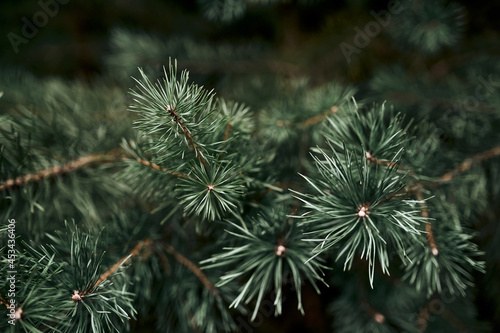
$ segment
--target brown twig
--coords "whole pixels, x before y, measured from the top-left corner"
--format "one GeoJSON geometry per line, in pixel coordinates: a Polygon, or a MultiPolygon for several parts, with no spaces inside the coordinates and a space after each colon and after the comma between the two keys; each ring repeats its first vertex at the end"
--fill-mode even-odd
{"type": "MultiPolygon", "coordinates": [[[[103,282],[109,278],[112,274],[116,272],[125,261],[140,254],[143,249],[153,245],[153,239],[147,237],[147,239],[139,242],[130,252],[130,253],[119,260],[111,267],[107,271],[103,273],[90,290],[80,293],[77,290],[73,296],[77,295],[79,300],[87,294],[93,291],[103,282]]],[[[178,252],[177,252],[173,246],[165,244],[163,246],[167,252],[173,256],[178,262],[186,267],[194,273],[196,277],[200,280],[207,289],[211,291],[214,296],[219,296],[219,291],[210,281],[206,276],[195,264],[178,252]]],[[[160,259],[165,259],[164,257],[160,256],[160,259]]]]}
{"type": "Polygon", "coordinates": [[[6,306],[7,308],[9,305],[9,304],[1,295],[0,297],[0,304],[2,304],[6,306]]]}
{"type": "Polygon", "coordinates": [[[164,246],[165,250],[169,253],[181,264],[193,272],[197,278],[201,281],[206,288],[211,291],[214,296],[219,296],[219,291],[211,282],[201,270],[191,261],[175,250],[173,246],[166,244],[164,246]]]}
{"type": "MultiPolygon", "coordinates": [[[[134,247],[130,253],[119,260],[114,265],[101,275],[97,282],[93,286],[90,291],[90,292],[94,290],[103,282],[109,278],[112,274],[116,272],[123,263],[130,258],[138,255],[145,247],[149,247],[153,244],[153,240],[149,237],[147,240],[141,241],[134,247]]],[[[84,297],[85,293],[79,295],[84,297]]]]}
{"type": "Polygon", "coordinates": [[[117,161],[121,158],[118,152],[121,152],[121,149],[116,149],[104,154],[96,154],[85,156],[73,161],[67,163],[63,165],[57,166],[34,173],[7,180],[2,184],[0,186],[0,191],[22,186],[31,183],[40,181],[46,178],[64,174],[72,172],[86,166],[93,165],[100,165],[106,163],[117,161]]]}
{"type": "Polygon", "coordinates": [[[171,267],[167,257],[164,252],[156,248],[153,248],[154,253],[157,255],[163,268],[165,273],[169,275],[171,274],[171,267]]]}
{"type": "MultiPolygon", "coordinates": [[[[429,220],[429,213],[425,204],[424,202],[420,203],[421,207],[421,215],[425,218],[427,223],[425,227],[427,234],[427,239],[433,255],[437,256],[439,252],[436,244],[432,230],[431,224],[429,220]]],[[[424,199],[423,195],[420,189],[416,192],[416,196],[419,201],[423,201],[424,199]]]]}
{"type": "MultiPolygon", "coordinates": [[[[389,161],[380,160],[375,156],[371,155],[371,153],[367,151],[366,150],[365,155],[368,161],[375,164],[393,167],[397,166],[395,165],[397,164],[389,161]]],[[[406,168],[404,170],[409,172],[413,172],[410,169],[406,168]]]]}
{"type": "Polygon", "coordinates": [[[231,128],[233,124],[232,122],[229,122],[226,127],[224,135],[223,141],[227,141],[229,137],[231,128]]]}
{"type": "Polygon", "coordinates": [[[185,126],[183,122],[181,117],[178,116],[175,109],[169,106],[167,106],[166,110],[168,114],[172,116],[174,120],[180,127],[183,134],[186,138],[188,142],[188,143],[192,148],[202,164],[206,167],[207,167],[207,163],[202,153],[200,148],[194,140],[191,134],[185,126]]]}
{"type": "MultiPolygon", "coordinates": [[[[432,230],[431,224],[429,218],[429,212],[424,202],[423,204],[424,198],[422,192],[422,185],[418,184],[417,186],[409,188],[405,191],[410,192],[414,192],[418,200],[422,202],[420,203],[421,207],[421,214],[425,219],[427,223],[425,227],[427,234],[427,239],[431,249],[433,255],[435,256],[439,253],[434,237],[432,230]]],[[[376,164],[390,166],[394,166],[395,164],[391,162],[378,160],[375,156],[373,156],[368,152],[366,152],[366,156],[369,161],[376,164]]],[[[410,173],[415,173],[411,169],[405,168],[406,171],[410,173]]],[[[395,195],[403,194],[403,192],[399,190],[395,195]]]]}
{"type": "MultiPolygon", "coordinates": [[[[224,143],[225,142],[229,139],[230,133],[231,128],[233,124],[232,122],[229,122],[226,127],[223,139],[224,143]]],[[[223,150],[220,154],[219,159],[222,159],[224,156],[225,152],[223,150]]]]}
{"type": "Polygon", "coordinates": [[[448,182],[452,180],[455,176],[468,170],[472,168],[472,166],[481,162],[488,159],[495,157],[500,156],[500,145],[493,148],[483,152],[477,154],[471,157],[466,159],[457,167],[451,171],[446,173],[438,179],[438,183],[448,182]]]}
{"type": "Polygon", "coordinates": [[[180,178],[188,178],[188,176],[184,174],[177,172],[173,171],[169,171],[169,170],[165,168],[161,168],[158,164],[147,161],[140,158],[137,158],[137,162],[139,163],[147,166],[158,171],[164,172],[168,172],[171,174],[180,178]]]}
{"type": "Polygon", "coordinates": [[[323,120],[332,114],[337,112],[338,111],[338,107],[333,105],[330,109],[324,112],[323,113],[310,118],[302,122],[300,127],[302,128],[306,128],[321,122],[323,120]]]}

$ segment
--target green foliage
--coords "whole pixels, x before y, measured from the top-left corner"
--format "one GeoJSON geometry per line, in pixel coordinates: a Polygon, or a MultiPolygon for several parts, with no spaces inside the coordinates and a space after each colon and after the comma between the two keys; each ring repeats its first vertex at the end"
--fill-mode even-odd
{"type": "MultiPolygon", "coordinates": [[[[242,331],[242,315],[258,326],[260,310],[273,303],[275,315],[289,316],[294,305],[305,316],[320,314],[315,331],[328,326],[339,332],[402,332],[489,331],[480,321],[490,314],[477,312],[480,303],[500,295],[497,272],[499,173],[499,135],[498,60],[493,57],[475,57],[460,40],[464,12],[455,3],[423,1],[406,3],[387,28],[394,40],[371,37],[372,48],[358,48],[371,63],[348,70],[327,47],[313,47],[318,39],[330,45],[345,37],[339,27],[353,11],[351,7],[317,20],[323,35],[311,38],[299,1],[284,4],[277,1],[198,1],[202,13],[225,24],[212,23],[188,13],[190,24],[179,24],[180,18],[165,22],[177,35],[166,38],[146,32],[114,29],[106,76],[88,83],[58,79],[40,79],[21,71],[3,68],[0,75],[0,221],[16,218],[16,326],[0,321],[1,332],[225,332],[242,331]],[[258,39],[239,44],[230,30],[249,21],[236,21],[254,6],[278,23],[270,34],[283,45],[273,48],[258,39]],[[365,72],[355,88],[345,82],[344,71],[365,72]],[[402,61],[382,69],[370,67],[377,63],[393,62],[398,56],[402,61]],[[452,46],[461,51],[460,57],[449,56],[452,46]],[[79,222],[63,226],[62,221],[73,218],[79,222]],[[127,96],[125,86],[135,85],[127,96]]],[[[10,286],[4,269],[0,274],[0,315],[7,319],[10,286]]],[[[0,264],[9,265],[9,230],[0,226],[0,264]]],[[[497,42],[480,40],[473,45],[493,49],[497,42]]],[[[314,321],[296,316],[291,324],[314,321]]],[[[365,7],[369,1],[349,1],[365,7]]]]}
{"type": "MultiPolygon", "coordinates": [[[[236,73],[248,65],[249,61],[256,60],[267,53],[267,48],[263,43],[255,42],[250,42],[235,44],[222,42],[218,43],[208,42],[183,35],[163,37],[158,34],[149,33],[121,28],[115,28],[111,33],[110,41],[112,52],[106,59],[106,64],[109,72],[121,78],[128,78],[136,72],[138,64],[142,66],[147,74],[154,74],[159,75],[162,71],[162,67],[165,63],[165,59],[172,58],[179,59],[183,65],[187,65],[197,72],[206,73],[212,71],[231,72],[232,67],[236,73]]],[[[203,80],[207,78],[198,75],[196,80],[203,80]]]]}
{"type": "Polygon", "coordinates": [[[206,168],[201,165],[192,165],[193,172],[187,175],[189,176],[182,179],[179,185],[179,190],[181,193],[180,200],[181,204],[185,204],[185,209],[187,213],[192,213],[199,215],[208,220],[213,220],[221,218],[220,212],[230,212],[237,213],[237,204],[244,188],[241,184],[243,182],[239,178],[236,171],[227,167],[220,166],[207,166],[206,168]]]}
{"type": "Polygon", "coordinates": [[[319,243],[315,248],[315,257],[336,245],[340,247],[337,260],[345,255],[344,269],[350,268],[358,253],[369,261],[369,276],[372,288],[376,261],[380,263],[383,272],[388,274],[390,255],[394,250],[404,261],[406,254],[406,249],[418,239],[414,236],[421,234],[420,225],[423,221],[419,209],[414,208],[418,201],[399,198],[405,195],[401,191],[405,186],[401,177],[396,174],[400,159],[397,153],[387,168],[370,165],[366,157],[358,158],[346,149],[342,161],[334,150],[332,157],[320,149],[321,157],[313,156],[320,175],[319,179],[304,177],[314,190],[314,194],[303,194],[296,192],[297,198],[305,203],[305,207],[311,210],[303,223],[310,225],[311,230],[306,232],[307,241],[319,243]]]}
{"type": "Polygon", "coordinates": [[[308,244],[301,241],[303,232],[293,219],[287,218],[283,210],[273,210],[267,209],[258,213],[256,217],[241,226],[231,222],[227,232],[233,236],[231,247],[227,247],[224,252],[202,262],[206,269],[213,268],[223,268],[227,270],[221,277],[217,286],[223,286],[235,280],[241,280],[245,281],[239,290],[239,294],[229,306],[237,308],[241,304],[246,304],[257,297],[255,308],[252,315],[252,321],[256,317],[261,303],[265,294],[272,290],[274,295],[275,315],[282,314],[283,286],[287,284],[286,279],[290,277],[292,286],[296,290],[299,310],[304,313],[301,295],[301,286],[307,279],[319,293],[315,279],[322,281],[322,269],[326,268],[319,259],[308,261],[305,254],[311,250],[308,244]]]}
{"type": "Polygon", "coordinates": [[[453,213],[457,213],[453,204],[445,203],[441,197],[429,207],[434,210],[442,212],[442,216],[437,216],[438,223],[434,223],[433,234],[436,239],[437,244],[440,244],[439,255],[433,256],[431,252],[424,249],[421,244],[413,244],[407,253],[410,261],[406,267],[403,278],[416,287],[418,291],[426,292],[429,296],[435,293],[441,293],[445,288],[450,294],[465,296],[467,288],[473,286],[473,280],[472,269],[484,273],[484,262],[480,260],[484,253],[478,249],[477,245],[472,242],[473,232],[464,228],[459,221],[453,221],[453,213]]]}
{"type": "Polygon", "coordinates": [[[216,1],[208,0],[200,0],[199,2],[204,12],[206,17],[211,20],[217,21],[228,22],[238,18],[242,16],[246,11],[247,1],[221,0],[214,0],[216,1]]]}
{"type": "Polygon", "coordinates": [[[31,176],[18,190],[13,189],[10,195],[3,195],[0,199],[0,209],[3,220],[14,217],[20,221],[25,221],[19,233],[37,243],[45,234],[61,227],[59,222],[72,217],[90,225],[99,224],[106,212],[117,208],[118,201],[122,199],[126,192],[124,184],[116,182],[111,176],[117,163],[108,163],[101,169],[87,167],[93,163],[97,165],[104,161],[115,162],[116,153],[112,150],[118,148],[121,136],[127,136],[131,132],[130,120],[122,114],[118,116],[128,121],[115,122],[115,119],[126,104],[123,95],[116,87],[107,85],[105,80],[95,82],[92,86],[78,82],[69,83],[51,79],[40,80],[27,73],[5,69],[0,76],[0,84],[4,93],[0,100],[0,107],[4,113],[0,117],[0,175],[2,182],[20,177],[31,176]],[[52,170],[53,177],[36,174],[43,170],[52,170]],[[83,157],[81,167],[69,165],[83,157]],[[61,167],[65,164],[69,164],[66,168],[61,167]]]}
{"type": "MultiPolygon", "coordinates": [[[[103,264],[104,252],[99,249],[99,239],[83,233],[73,225],[67,224],[67,234],[60,233],[59,237],[49,236],[52,244],[45,246],[33,247],[25,243],[15,245],[16,250],[22,246],[23,250],[18,250],[18,257],[16,261],[15,285],[21,287],[16,295],[16,307],[22,309],[20,322],[24,330],[32,332],[44,332],[48,330],[55,332],[121,332],[128,327],[128,322],[135,313],[132,303],[132,294],[127,291],[128,279],[122,272],[120,268],[111,274],[110,278],[100,282],[100,277],[104,270],[103,264]]],[[[2,320],[2,325],[9,325],[13,329],[14,327],[2,320]]],[[[3,256],[2,259],[6,265],[7,256],[3,256]]],[[[2,290],[2,295],[9,294],[2,290]]],[[[5,253],[5,247],[1,252],[5,253]]]]}
{"type": "MultiPolygon", "coordinates": [[[[219,288],[221,294],[215,295],[198,281],[186,268],[179,265],[174,264],[172,271],[168,279],[161,284],[157,298],[158,307],[153,309],[162,315],[157,324],[158,331],[191,332],[194,328],[199,331],[208,333],[227,332],[232,332],[236,330],[235,322],[229,310],[228,305],[231,301],[230,297],[234,295],[234,285],[227,288],[219,288]]],[[[214,280],[215,276],[209,275],[214,280]]]]}
{"type": "Polygon", "coordinates": [[[377,287],[372,294],[368,293],[367,286],[355,276],[351,278],[352,283],[342,291],[341,295],[331,303],[328,310],[338,318],[334,323],[334,329],[343,332],[400,332],[400,328],[407,332],[418,332],[419,330],[414,326],[412,320],[416,311],[421,307],[425,299],[409,287],[405,285],[394,285],[378,278],[376,282],[377,287]],[[410,299],[403,300],[404,297],[409,297],[410,299]]]}
{"type": "Polygon", "coordinates": [[[418,49],[421,53],[435,54],[443,48],[456,45],[460,37],[464,20],[464,10],[455,3],[450,3],[446,1],[440,1],[430,2],[422,1],[420,2],[406,2],[398,9],[399,15],[395,18],[397,22],[393,26],[390,30],[391,35],[400,46],[408,46],[414,49],[418,49]]]}
{"type": "Polygon", "coordinates": [[[374,106],[368,110],[360,109],[354,100],[343,111],[338,117],[328,119],[329,126],[327,126],[323,129],[323,133],[326,139],[334,146],[336,150],[343,150],[345,145],[349,149],[354,151],[360,156],[363,152],[369,160],[376,158],[380,161],[387,161],[400,151],[401,147],[406,147],[408,138],[407,133],[410,123],[404,127],[403,122],[403,117],[399,114],[394,114],[394,110],[387,111],[384,103],[380,106],[374,106]]]}
{"type": "Polygon", "coordinates": [[[187,71],[183,72],[178,81],[176,77],[177,65],[169,66],[169,74],[165,71],[165,77],[162,82],[152,83],[141,69],[142,81],[136,80],[138,84],[138,91],[132,90],[131,93],[135,102],[131,107],[132,111],[140,112],[141,117],[136,123],[136,128],[140,130],[145,134],[152,136],[155,140],[148,149],[155,157],[154,162],[160,163],[179,156],[183,158],[188,147],[192,149],[196,157],[206,160],[209,148],[216,149],[198,142],[198,138],[202,133],[206,133],[212,124],[210,117],[212,112],[211,105],[213,95],[194,84],[189,84],[187,71]],[[168,140],[172,137],[178,140],[168,140]]]}

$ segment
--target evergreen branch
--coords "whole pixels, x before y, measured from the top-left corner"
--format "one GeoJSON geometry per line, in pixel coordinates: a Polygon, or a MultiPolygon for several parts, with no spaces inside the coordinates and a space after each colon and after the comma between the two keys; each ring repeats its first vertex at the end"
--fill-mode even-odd
{"type": "Polygon", "coordinates": [[[43,179],[69,173],[90,165],[94,166],[117,161],[121,159],[118,153],[121,152],[121,147],[104,154],[96,154],[85,156],[65,164],[46,169],[41,171],[12,179],[7,180],[2,184],[0,186],[0,191],[22,186],[43,180],[43,179]]]}
{"type": "Polygon", "coordinates": [[[488,159],[500,156],[500,145],[495,147],[488,150],[477,154],[471,157],[466,159],[457,167],[451,171],[446,173],[438,179],[439,183],[449,182],[456,176],[461,173],[467,171],[472,168],[472,166],[481,162],[488,159]]]}
{"type": "Polygon", "coordinates": [[[402,176],[396,175],[402,149],[396,154],[387,168],[372,167],[365,155],[360,161],[344,146],[344,155],[342,159],[333,148],[328,140],[333,156],[318,148],[319,156],[313,156],[319,175],[318,179],[313,179],[303,176],[315,191],[313,195],[292,191],[297,199],[305,203],[305,207],[311,209],[311,213],[303,222],[311,227],[307,233],[311,238],[304,240],[318,243],[314,251],[316,256],[339,244],[342,249],[335,260],[345,257],[344,269],[349,269],[357,253],[361,251],[361,257],[368,259],[370,284],[373,285],[375,262],[379,261],[383,272],[388,274],[389,260],[388,251],[394,246],[403,260],[406,249],[421,232],[417,226],[425,219],[419,215],[420,211],[413,209],[412,202],[405,200],[392,200],[405,186],[402,176]]]}
{"type": "MultiPolygon", "coordinates": [[[[143,248],[151,246],[153,242],[152,238],[148,238],[147,240],[141,241],[134,247],[130,253],[122,258],[118,261],[110,268],[100,276],[100,277],[93,286],[91,290],[95,290],[100,284],[106,280],[121,267],[122,264],[129,259],[137,255],[141,252],[143,248]]],[[[79,296],[85,296],[83,294],[79,296]]]]}
{"type": "MultiPolygon", "coordinates": [[[[380,160],[375,156],[373,156],[370,152],[366,151],[365,154],[368,161],[373,163],[376,164],[391,167],[395,167],[396,165],[395,163],[388,161],[384,160],[380,160]]],[[[399,169],[402,169],[409,172],[411,171],[406,169],[403,166],[399,165],[399,169]]]]}
{"type": "Polygon", "coordinates": [[[226,127],[224,135],[223,141],[227,141],[229,137],[231,128],[233,124],[232,122],[229,122],[226,127]]]}
{"type": "Polygon", "coordinates": [[[191,134],[183,123],[182,118],[177,115],[177,110],[174,108],[168,105],[166,108],[167,113],[172,116],[173,119],[175,123],[177,123],[181,130],[183,135],[185,136],[188,143],[192,148],[194,150],[195,154],[203,165],[205,167],[207,167],[207,163],[198,145],[194,140],[191,134]]]}
{"type": "Polygon", "coordinates": [[[330,109],[320,114],[307,119],[301,123],[300,127],[304,129],[321,122],[323,120],[332,114],[337,112],[338,111],[338,107],[333,105],[330,109]]]}
{"type": "Polygon", "coordinates": [[[161,168],[158,164],[148,161],[144,160],[140,158],[137,158],[137,162],[139,163],[147,166],[158,171],[164,172],[168,172],[171,174],[180,178],[188,178],[188,176],[184,174],[177,172],[173,171],[169,171],[169,170],[165,168],[161,168]]]}
{"type": "Polygon", "coordinates": [[[235,213],[238,209],[238,202],[245,189],[242,184],[242,180],[238,172],[231,166],[226,163],[217,165],[210,163],[205,167],[193,163],[190,177],[182,180],[179,184],[179,190],[182,195],[179,198],[182,204],[185,204],[184,210],[189,213],[193,213],[207,220],[213,221],[222,217],[228,213],[235,213]]]}
{"type": "Polygon", "coordinates": [[[177,65],[170,62],[168,71],[164,68],[164,78],[153,83],[140,68],[141,79],[134,79],[137,83],[137,90],[130,90],[135,102],[130,106],[130,110],[141,114],[141,119],[135,122],[137,129],[141,130],[143,134],[150,137],[148,149],[153,153],[158,163],[169,160],[174,156],[180,156],[184,159],[186,150],[192,151],[203,166],[207,166],[206,154],[208,154],[207,147],[216,148],[217,143],[208,144],[198,141],[201,138],[205,137],[206,133],[211,132],[215,124],[213,116],[213,92],[205,90],[201,87],[189,83],[189,75],[187,71],[183,71],[179,79],[176,77],[177,65]]]}
{"type": "MultiPolygon", "coordinates": [[[[228,124],[226,126],[224,134],[223,141],[224,142],[227,144],[227,140],[229,139],[231,128],[233,126],[233,122],[228,122],[228,124]]],[[[222,151],[220,154],[220,155],[219,159],[222,160],[224,156],[225,152],[226,151],[222,151]]]]}
{"type": "Polygon", "coordinates": [[[297,125],[287,120],[278,119],[276,122],[277,127],[291,128],[296,127],[302,129],[306,129],[310,127],[319,123],[330,116],[332,114],[337,112],[338,111],[338,107],[333,105],[330,109],[320,114],[314,116],[303,121],[298,124],[297,125]]]}
{"type": "Polygon", "coordinates": [[[295,289],[298,303],[296,308],[303,314],[301,287],[307,279],[319,294],[318,281],[326,284],[322,277],[325,266],[322,263],[322,259],[308,260],[308,256],[312,248],[308,243],[302,241],[303,230],[286,217],[290,207],[282,206],[280,210],[268,209],[262,209],[247,226],[240,226],[229,221],[230,228],[226,229],[227,233],[235,237],[235,242],[231,243],[231,247],[225,247],[223,252],[201,262],[205,269],[221,267],[227,269],[225,274],[221,276],[217,286],[223,286],[234,281],[245,281],[238,291],[238,295],[229,306],[237,309],[242,303],[247,304],[255,299],[255,306],[251,318],[252,322],[256,317],[264,296],[272,289],[275,294],[274,298],[275,314],[282,314],[283,293],[282,289],[287,276],[291,276],[291,282],[295,289]]]}
{"type": "Polygon", "coordinates": [[[365,110],[359,107],[354,99],[353,102],[343,109],[343,112],[337,117],[330,117],[326,118],[328,122],[327,126],[323,129],[323,134],[327,140],[331,142],[338,151],[342,151],[345,148],[364,154],[370,160],[370,156],[386,159],[391,157],[405,146],[409,139],[407,134],[411,121],[404,126],[404,116],[399,113],[396,114],[392,108],[386,108],[385,104],[379,105],[375,105],[370,109],[365,110]]]}
{"type": "Polygon", "coordinates": [[[211,282],[203,272],[194,263],[178,252],[176,250],[173,246],[167,244],[163,244],[165,250],[170,254],[181,264],[193,272],[195,276],[199,279],[206,288],[211,291],[213,295],[217,297],[219,295],[219,291],[211,282]]]}
{"type": "Polygon", "coordinates": [[[426,222],[425,229],[427,233],[427,239],[429,244],[431,248],[432,254],[435,256],[437,256],[439,252],[436,244],[432,230],[431,224],[429,220],[429,215],[428,210],[425,204],[424,198],[422,193],[419,189],[418,191],[417,189],[416,196],[421,206],[421,214],[423,218],[424,218],[426,222]]]}

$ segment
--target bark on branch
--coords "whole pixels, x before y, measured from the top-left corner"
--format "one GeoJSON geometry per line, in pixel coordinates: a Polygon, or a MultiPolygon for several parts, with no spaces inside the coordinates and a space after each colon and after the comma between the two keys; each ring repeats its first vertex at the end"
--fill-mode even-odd
{"type": "Polygon", "coordinates": [[[53,167],[34,173],[29,174],[12,179],[7,180],[2,184],[0,184],[0,191],[22,186],[43,180],[43,179],[69,173],[88,166],[94,166],[118,161],[122,159],[120,155],[122,149],[116,149],[104,154],[96,154],[85,156],[65,164],[53,167]]]}

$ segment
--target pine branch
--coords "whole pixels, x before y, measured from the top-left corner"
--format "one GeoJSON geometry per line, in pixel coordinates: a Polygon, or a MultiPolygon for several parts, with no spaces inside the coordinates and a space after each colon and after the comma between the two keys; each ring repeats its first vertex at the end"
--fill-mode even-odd
{"type": "Polygon", "coordinates": [[[170,106],[167,106],[166,109],[167,113],[172,116],[173,120],[174,118],[175,123],[177,123],[181,129],[182,133],[186,138],[188,143],[192,148],[194,151],[196,156],[200,161],[203,165],[205,167],[207,167],[207,163],[198,145],[194,140],[192,136],[182,121],[182,118],[177,115],[177,110],[176,110],[170,106]]]}
{"type": "MultiPolygon", "coordinates": [[[[224,135],[223,140],[226,144],[227,146],[227,140],[229,139],[231,128],[233,125],[233,123],[232,122],[228,122],[228,124],[226,126],[224,135]]],[[[223,150],[220,154],[220,155],[219,159],[222,160],[224,156],[224,152],[223,150]]]]}
{"type": "Polygon", "coordinates": [[[140,71],[142,79],[134,79],[137,83],[137,90],[130,90],[135,102],[130,107],[130,111],[139,112],[142,118],[135,122],[137,129],[141,130],[143,134],[150,137],[150,145],[147,149],[156,157],[156,162],[160,163],[166,160],[170,160],[175,156],[180,156],[184,159],[186,150],[194,152],[195,158],[205,167],[209,166],[205,154],[208,154],[207,147],[214,148],[217,144],[196,141],[213,130],[214,120],[212,116],[214,109],[212,104],[214,93],[189,82],[189,75],[188,71],[183,71],[179,79],[177,77],[177,64],[170,62],[168,71],[164,68],[164,78],[155,82],[151,81],[141,68],[140,71]]]}
{"type": "MultiPolygon", "coordinates": [[[[148,238],[147,240],[141,241],[134,247],[130,253],[122,258],[118,261],[110,268],[105,272],[103,273],[90,291],[95,290],[100,284],[106,280],[121,267],[122,264],[130,258],[137,256],[141,252],[143,248],[151,246],[153,242],[152,238],[148,238]]],[[[79,296],[85,296],[83,294],[79,296]]]]}
{"type": "Polygon", "coordinates": [[[331,142],[327,141],[332,153],[327,153],[318,147],[319,155],[312,155],[320,175],[315,179],[302,176],[315,191],[311,194],[292,191],[297,199],[305,203],[305,208],[312,209],[311,214],[305,218],[303,223],[310,226],[309,238],[304,240],[317,243],[313,257],[318,255],[339,244],[342,248],[336,259],[345,258],[344,269],[350,269],[357,252],[361,252],[363,257],[368,258],[370,284],[373,286],[375,263],[379,262],[383,272],[387,274],[389,265],[388,252],[393,243],[398,253],[403,256],[415,236],[424,232],[418,227],[424,219],[408,200],[392,200],[405,186],[402,176],[397,175],[402,148],[394,157],[387,168],[372,168],[367,158],[363,157],[360,163],[355,154],[343,147],[343,156],[339,155],[332,146],[331,142]],[[355,189],[360,191],[351,191],[345,189],[355,189]]]}
{"type": "Polygon", "coordinates": [[[87,166],[95,166],[118,161],[123,157],[119,155],[122,151],[121,148],[118,148],[103,154],[95,154],[82,157],[78,159],[59,166],[52,167],[32,174],[29,174],[12,179],[7,180],[2,184],[0,186],[0,191],[23,186],[32,183],[40,181],[47,178],[70,173],[87,166]]]}
{"type": "MultiPolygon", "coordinates": [[[[417,185],[406,190],[409,192],[415,192],[417,199],[420,203],[421,209],[421,215],[426,221],[425,229],[427,233],[427,239],[430,246],[432,252],[435,257],[439,252],[436,244],[432,230],[431,223],[429,219],[429,213],[427,208],[424,202],[425,200],[421,190],[422,188],[421,184],[417,185]]],[[[388,161],[384,161],[378,160],[375,156],[371,156],[369,152],[366,152],[366,156],[369,161],[376,164],[394,167],[394,163],[388,161]]],[[[400,168],[404,170],[410,174],[415,174],[412,170],[406,167],[400,166],[400,168]]],[[[395,194],[394,196],[400,196],[404,193],[405,189],[403,189],[395,194]]]]}
{"type": "MultiPolygon", "coordinates": [[[[433,235],[431,223],[429,219],[429,213],[424,201],[425,200],[421,191],[422,186],[419,183],[417,186],[409,188],[407,192],[415,192],[417,199],[420,203],[421,209],[421,215],[426,221],[425,229],[427,233],[427,239],[433,255],[437,256],[439,252],[433,235]]],[[[374,163],[389,166],[393,166],[391,162],[377,160],[376,157],[372,156],[367,152],[366,154],[368,160],[374,163]]],[[[406,170],[409,174],[415,174],[411,169],[399,166],[401,169],[406,170]]],[[[404,189],[398,193],[398,195],[403,194],[404,189]]]]}
{"type": "MultiPolygon", "coordinates": [[[[380,160],[375,156],[373,156],[370,152],[366,151],[365,154],[368,161],[372,163],[385,166],[394,167],[396,166],[396,164],[389,161],[380,160]]],[[[412,171],[408,169],[403,167],[404,166],[399,165],[399,169],[402,169],[408,172],[412,172],[412,171]]]]}
{"type": "Polygon", "coordinates": [[[214,286],[203,272],[191,261],[178,252],[176,250],[173,246],[167,244],[163,244],[165,250],[169,253],[181,264],[193,272],[195,275],[202,283],[207,289],[211,291],[214,296],[219,296],[219,290],[214,286]]]}
{"type": "Polygon", "coordinates": [[[229,122],[226,127],[224,135],[223,141],[227,141],[229,137],[231,128],[233,124],[232,122],[229,122]]]}
{"type": "Polygon", "coordinates": [[[301,123],[300,127],[304,129],[321,122],[323,120],[332,114],[337,112],[338,111],[338,107],[333,105],[330,109],[320,114],[307,119],[301,123]]]}
{"type": "Polygon", "coordinates": [[[476,164],[488,159],[500,156],[500,145],[493,148],[483,152],[477,154],[471,157],[466,159],[457,167],[451,171],[446,173],[439,178],[437,182],[442,183],[451,181],[453,178],[459,174],[469,170],[476,164]]]}
{"type": "Polygon", "coordinates": [[[165,172],[167,172],[171,174],[180,178],[188,178],[188,176],[184,174],[177,172],[173,171],[169,171],[169,170],[165,168],[161,168],[158,164],[147,161],[140,158],[137,158],[137,162],[141,164],[145,165],[154,169],[158,171],[165,172]]]}
{"type": "Polygon", "coordinates": [[[421,213],[422,217],[424,217],[426,222],[425,229],[427,233],[427,239],[429,244],[431,248],[432,254],[435,256],[437,256],[439,252],[436,244],[432,230],[431,224],[429,220],[429,213],[427,208],[424,202],[424,198],[422,193],[419,189],[416,193],[416,196],[420,203],[421,207],[421,213]]]}
{"type": "Polygon", "coordinates": [[[277,120],[276,125],[279,127],[285,127],[289,128],[296,127],[302,129],[306,129],[311,126],[315,125],[319,123],[328,117],[332,114],[337,112],[338,111],[338,107],[333,105],[330,109],[320,114],[307,119],[296,125],[286,120],[277,120]]]}

